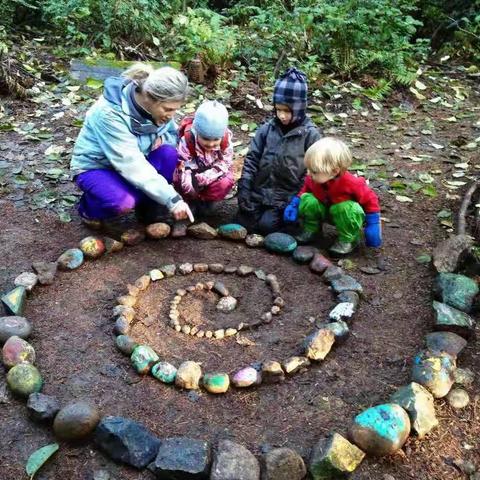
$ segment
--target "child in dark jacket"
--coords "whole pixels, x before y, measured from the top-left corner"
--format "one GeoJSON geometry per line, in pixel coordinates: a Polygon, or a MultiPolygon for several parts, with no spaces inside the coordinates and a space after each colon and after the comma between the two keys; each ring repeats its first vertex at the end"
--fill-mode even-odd
{"type": "Polygon", "coordinates": [[[306,114],[307,102],[307,79],[303,73],[294,68],[290,69],[276,81],[273,97],[275,117],[264,124],[258,129],[245,159],[242,174],[238,184],[238,200],[239,212],[237,220],[250,231],[258,231],[264,235],[281,229],[284,225],[283,212],[291,197],[297,193],[305,177],[304,155],[306,150],[321,137],[320,132],[306,114]]]}
{"type": "Polygon", "coordinates": [[[380,247],[382,242],[380,218],[380,207],[378,197],[368,186],[364,178],[355,176],[347,171],[352,162],[352,157],[347,145],[338,139],[326,137],[313,144],[307,151],[305,155],[305,165],[308,172],[304,183],[297,196],[293,198],[285,210],[284,219],[288,222],[295,222],[299,216],[303,226],[303,231],[296,239],[301,243],[309,243],[319,231],[322,221],[329,217],[335,225],[338,232],[338,239],[330,249],[331,253],[335,255],[343,255],[351,253],[359,243],[362,226],[366,223],[364,230],[366,245],[370,247],[380,247]]]}

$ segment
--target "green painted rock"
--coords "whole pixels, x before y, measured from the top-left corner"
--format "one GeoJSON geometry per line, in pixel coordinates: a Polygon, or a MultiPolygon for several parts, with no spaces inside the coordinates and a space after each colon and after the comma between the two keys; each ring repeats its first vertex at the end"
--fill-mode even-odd
{"type": "Polygon", "coordinates": [[[363,451],[374,456],[383,456],[392,454],[401,448],[409,436],[411,427],[409,416],[403,408],[396,404],[390,403],[371,407],[355,417],[354,423],[350,429],[350,436],[353,442],[363,451]]]}
{"type": "Polygon", "coordinates": [[[92,236],[88,236],[81,240],[79,244],[79,248],[83,253],[86,258],[90,259],[94,259],[98,258],[105,253],[106,249],[105,245],[102,239],[92,236]]]}
{"type": "Polygon", "coordinates": [[[313,480],[327,480],[340,478],[344,478],[356,469],[365,457],[365,453],[342,436],[336,433],[332,433],[326,438],[319,441],[313,448],[309,464],[309,469],[313,480]]]}
{"type": "Polygon", "coordinates": [[[26,339],[31,335],[32,329],[31,325],[26,318],[18,316],[9,316],[5,317],[0,317],[0,345],[3,345],[9,338],[13,336],[17,336],[21,338],[26,339]]]}
{"type": "Polygon", "coordinates": [[[58,266],[61,270],[73,270],[79,268],[83,264],[84,260],[84,255],[81,249],[76,248],[72,248],[64,252],[57,260],[58,266]]]}
{"type": "Polygon", "coordinates": [[[18,286],[12,290],[1,297],[1,300],[6,309],[8,313],[15,316],[22,315],[24,308],[25,301],[26,297],[26,289],[22,286],[18,286]]]}
{"type": "Polygon", "coordinates": [[[435,326],[437,330],[446,331],[450,331],[459,335],[465,338],[471,337],[475,329],[475,321],[467,314],[444,303],[433,301],[433,307],[436,313],[436,317],[435,326]]]}
{"type": "Polygon", "coordinates": [[[134,367],[139,374],[143,375],[148,374],[152,365],[159,360],[159,358],[155,351],[151,347],[144,345],[138,345],[133,351],[131,356],[131,360],[134,367]]]}
{"type": "Polygon", "coordinates": [[[434,403],[434,399],[430,392],[420,385],[413,382],[400,388],[390,397],[390,402],[397,404],[404,408],[408,413],[410,418],[412,427],[417,433],[419,438],[422,438],[434,428],[438,425],[438,421],[435,415],[434,403]]]}
{"type": "Polygon", "coordinates": [[[304,349],[305,356],[311,360],[323,360],[330,351],[333,345],[335,340],[335,336],[333,332],[329,329],[322,328],[316,331],[310,335],[306,338],[303,345],[304,349]]]}
{"type": "Polygon", "coordinates": [[[151,370],[151,374],[157,379],[164,383],[169,384],[174,383],[177,373],[177,369],[171,364],[167,362],[158,362],[153,366],[151,370]]]}
{"type": "Polygon", "coordinates": [[[90,404],[83,402],[76,402],[68,405],[61,409],[57,414],[54,420],[53,427],[53,431],[59,439],[72,441],[83,439],[93,432],[100,420],[100,414],[98,410],[90,404]]]}
{"type": "Polygon", "coordinates": [[[118,335],[115,340],[117,348],[124,354],[128,356],[131,356],[134,350],[138,345],[137,344],[132,337],[125,335],[118,335]]]}
{"type": "Polygon", "coordinates": [[[441,398],[447,395],[451,388],[454,382],[454,371],[456,367],[456,362],[454,357],[444,352],[437,352],[421,351],[414,359],[412,373],[412,380],[417,383],[423,386],[429,390],[435,398],[441,398]]]}
{"type": "Polygon", "coordinates": [[[206,390],[211,393],[217,394],[224,393],[228,390],[230,384],[230,380],[228,374],[224,373],[212,373],[210,374],[205,374],[203,378],[203,385],[206,390]]]}
{"type": "Polygon", "coordinates": [[[10,368],[16,365],[24,362],[34,364],[35,362],[35,350],[28,342],[17,336],[12,336],[5,343],[2,350],[2,361],[7,368],[10,368]]]}
{"type": "Polygon", "coordinates": [[[479,288],[476,282],[467,276],[451,273],[440,273],[436,279],[435,290],[443,302],[453,307],[468,313],[471,310],[474,298],[479,292],[479,288]]]}
{"type": "Polygon", "coordinates": [[[456,358],[467,345],[468,343],[465,339],[458,335],[454,333],[445,331],[446,332],[433,332],[428,334],[425,339],[426,341],[426,345],[428,350],[434,352],[445,352],[456,358]]]}
{"type": "Polygon", "coordinates": [[[175,383],[178,387],[186,389],[198,389],[200,380],[202,373],[201,368],[199,364],[193,361],[185,361],[179,366],[175,380],[175,383]]]}
{"type": "Polygon", "coordinates": [[[34,365],[27,363],[21,363],[11,368],[7,375],[7,384],[14,394],[24,397],[28,397],[30,394],[38,392],[42,389],[43,381],[38,369],[34,365]]]}
{"type": "Polygon", "coordinates": [[[294,251],[297,247],[297,243],[295,239],[290,235],[278,232],[274,232],[266,236],[264,241],[264,245],[266,249],[273,252],[278,253],[288,254],[294,251]]]}
{"type": "Polygon", "coordinates": [[[246,229],[242,225],[231,223],[232,224],[227,224],[219,226],[217,230],[220,236],[226,238],[233,240],[244,240],[248,233],[246,229]]]}

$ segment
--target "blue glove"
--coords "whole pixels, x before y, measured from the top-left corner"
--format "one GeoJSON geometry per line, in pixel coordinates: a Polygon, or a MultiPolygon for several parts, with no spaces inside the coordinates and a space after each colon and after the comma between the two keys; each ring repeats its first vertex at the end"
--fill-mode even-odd
{"type": "Polygon", "coordinates": [[[382,237],[381,226],[380,213],[370,213],[366,215],[366,225],[364,229],[365,238],[365,242],[367,247],[372,247],[376,248],[382,246],[382,237]]]}
{"type": "Polygon", "coordinates": [[[300,198],[296,196],[294,196],[287,207],[285,209],[283,218],[285,222],[294,222],[297,220],[298,216],[298,209],[300,202],[300,198]]]}

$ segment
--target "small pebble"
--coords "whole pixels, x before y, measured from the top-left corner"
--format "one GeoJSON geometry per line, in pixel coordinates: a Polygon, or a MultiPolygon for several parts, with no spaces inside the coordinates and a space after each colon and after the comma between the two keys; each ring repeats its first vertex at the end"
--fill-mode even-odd
{"type": "Polygon", "coordinates": [[[175,329],[177,332],[181,332],[182,327],[178,324],[175,326],[175,329]]]}
{"type": "Polygon", "coordinates": [[[462,409],[466,407],[470,403],[470,399],[468,393],[463,389],[457,388],[453,388],[448,394],[446,398],[451,407],[458,409],[462,409]]]}
{"type": "Polygon", "coordinates": [[[215,282],[212,289],[220,295],[225,297],[229,296],[229,291],[228,289],[222,282],[218,281],[216,282],[215,282]]]}
{"type": "Polygon", "coordinates": [[[175,275],[176,271],[176,265],[174,264],[170,264],[160,267],[160,269],[165,276],[168,277],[172,277],[175,275]]]}
{"type": "Polygon", "coordinates": [[[158,269],[152,269],[149,273],[151,280],[152,281],[154,282],[160,280],[164,278],[164,274],[158,269]]]}
{"type": "Polygon", "coordinates": [[[263,323],[267,324],[271,323],[272,319],[273,319],[272,312],[267,312],[263,314],[261,318],[263,321],[263,323]]]}
{"type": "Polygon", "coordinates": [[[233,328],[227,328],[225,331],[225,336],[227,337],[235,335],[237,333],[238,333],[237,329],[233,328]]]}
{"type": "Polygon", "coordinates": [[[205,333],[205,337],[208,338],[212,338],[213,336],[213,332],[209,330],[208,329],[205,333]]]}
{"type": "Polygon", "coordinates": [[[23,286],[29,293],[36,286],[38,282],[38,278],[36,274],[32,272],[24,272],[15,278],[14,283],[15,286],[23,286]]]}
{"type": "Polygon", "coordinates": [[[225,335],[225,330],[223,329],[219,329],[215,331],[214,330],[214,335],[216,339],[223,339],[225,335]]]}
{"type": "Polygon", "coordinates": [[[264,238],[262,235],[256,234],[250,234],[245,238],[245,242],[247,246],[253,248],[262,247],[264,243],[264,238]]]}
{"type": "Polygon", "coordinates": [[[195,263],[193,266],[193,270],[198,273],[202,273],[207,272],[209,268],[208,264],[202,263],[195,263]]]}
{"type": "Polygon", "coordinates": [[[193,269],[193,265],[190,263],[184,263],[180,265],[179,265],[178,269],[179,271],[182,275],[186,275],[192,273],[193,269]]]}
{"type": "Polygon", "coordinates": [[[275,305],[271,307],[271,312],[273,315],[277,315],[280,314],[281,310],[281,308],[279,306],[275,305]]]}
{"type": "Polygon", "coordinates": [[[205,335],[205,331],[201,330],[199,330],[196,334],[197,337],[199,338],[203,338],[205,335]]]}
{"type": "Polygon", "coordinates": [[[210,272],[215,273],[222,273],[224,270],[224,265],[219,263],[214,263],[216,264],[209,264],[209,266],[208,267],[210,272]]]}
{"type": "Polygon", "coordinates": [[[191,328],[189,325],[183,325],[181,329],[182,333],[187,334],[187,335],[190,334],[191,328]]]}
{"type": "Polygon", "coordinates": [[[140,277],[135,281],[135,286],[141,291],[143,291],[147,289],[150,284],[151,280],[150,276],[148,275],[144,275],[140,277]]]}
{"type": "Polygon", "coordinates": [[[284,307],[285,303],[284,299],[281,297],[276,297],[274,300],[274,305],[275,305],[282,308],[284,307]]]}
{"type": "Polygon", "coordinates": [[[253,273],[254,271],[255,270],[251,267],[246,265],[240,265],[237,269],[237,274],[242,277],[247,276],[253,273]]]}

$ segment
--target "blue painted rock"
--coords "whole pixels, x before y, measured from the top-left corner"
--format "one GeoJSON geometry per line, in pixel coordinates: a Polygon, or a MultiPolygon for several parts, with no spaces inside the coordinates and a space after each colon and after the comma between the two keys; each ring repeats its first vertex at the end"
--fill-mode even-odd
{"type": "Polygon", "coordinates": [[[143,375],[148,374],[152,365],[159,360],[159,358],[155,351],[151,347],[144,345],[138,345],[133,351],[131,356],[131,360],[134,367],[139,374],[143,375]]]}
{"type": "Polygon", "coordinates": [[[266,249],[273,252],[278,253],[288,254],[294,251],[297,247],[297,243],[294,237],[290,236],[290,235],[278,232],[269,234],[265,238],[264,245],[266,249]]]}
{"type": "Polygon", "coordinates": [[[84,402],[74,402],[63,407],[57,414],[54,420],[53,427],[53,431],[59,439],[72,441],[84,439],[93,432],[100,420],[100,412],[93,406],[84,402]]]}
{"type": "Polygon", "coordinates": [[[355,417],[354,422],[350,429],[350,436],[353,442],[363,451],[374,456],[383,456],[392,454],[401,448],[407,439],[410,433],[411,426],[409,417],[405,410],[397,404],[390,403],[371,407],[355,417]]]}
{"type": "Polygon", "coordinates": [[[17,395],[24,397],[28,397],[30,394],[38,392],[41,390],[43,384],[43,380],[38,370],[34,365],[27,363],[21,363],[16,365],[9,370],[7,376],[7,383],[12,392],[17,395]]]}
{"type": "Polygon", "coordinates": [[[447,395],[451,388],[454,382],[454,371],[456,367],[456,362],[454,357],[444,352],[437,352],[421,351],[414,359],[412,373],[412,380],[417,383],[423,386],[429,390],[435,398],[441,398],[447,395]]]}
{"type": "Polygon", "coordinates": [[[202,374],[201,368],[199,364],[193,361],[185,361],[179,366],[175,380],[175,384],[180,388],[194,390],[199,388],[199,384],[202,374]]]}
{"type": "Polygon", "coordinates": [[[126,335],[118,335],[115,340],[117,348],[124,354],[128,356],[132,354],[134,349],[138,346],[136,342],[135,342],[133,338],[126,335]]]}
{"type": "Polygon", "coordinates": [[[478,284],[470,278],[463,275],[450,273],[441,273],[436,277],[435,290],[443,302],[453,307],[468,313],[471,311],[474,298],[479,292],[478,284]]]}
{"type": "Polygon", "coordinates": [[[148,238],[155,239],[161,239],[166,237],[170,234],[171,228],[168,224],[159,222],[158,223],[154,223],[147,226],[146,229],[146,234],[148,238]]]}
{"type": "Polygon", "coordinates": [[[151,374],[157,379],[164,383],[169,384],[174,383],[176,378],[177,370],[173,365],[167,362],[158,362],[153,366],[151,370],[151,374]]]}
{"type": "Polygon", "coordinates": [[[106,249],[105,245],[102,239],[97,237],[92,236],[88,236],[80,241],[79,246],[80,250],[84,253],[85,258],[94,259],[98,258],[105,253],[106,249]]]}
{"type": "Polygon", "coordinates": [[[311,262],[315,255],[318,251],[315,247],[307,246],[298,246],[293,253],[293,260],[300,264],[306,264],[311,262]]]}
{"type": "Polygon", "coordinates": [[[458,335],[454,333],[450,332],[432,332],[425,337],[426,345],[428,350],[432,352],[445,352],[449,354],[456,358],[467,345],[468,343],[465,339],[458,335]]]}
{"type": "Polygon", "coordinates": [[[224,373],[210,373],[204,375],[203,380],[203,386],[208,392],[216,394],[225,393],[228,389],[230,385],[230,380],[228,374],[224,373]]]}
{"type": "Polygon", "coordinates": [[[12,290],[1,297],[1,300],[7,311],[9,314],[17,316],[22,315],[24,308],[25,301],[26,297],[26,289],[22,286],[18,286],[12,290]]]}
{"type": "Polygon", "coordinates": [[[331,330],[323,328],[318,330],[314,332],[306,338],[303,345],[305,356],[311,360],[323,360],[330,351],[334,343],[335,339],[334,333],[331,330]]]}
{"type": "Polygon", "coordinates": [[[437,330],[450,331],[466,338],[471,337],[475,329],[475,322],[468,314],[463,312],[444,303],[434,301],[433,305],[436,315],[435,326],[437,330]]]}
{"type": "Polygon", "coordinates": [[[57,260],[58,266],[61,270],[73,270],[79,268],[83,264],[84,260],[84,255],[81,249],[76,248],[72,248],[64,252],[57,260]]]}
{"type": "Polygon", "coordinates": [[[438,421],[435,415],[434,403],[434,399],[430,392],[420,385],[414,382],[400,388],[390,397],[390,402],[397,404],[404,408],[408,413],[410,417],[412,427],[417,433],[419,438],[422,438],[434,428],[438,425],[438,421]]]}
{"type": "Polygon", "coordinates": [[[255,368],[251,367],[245,367],[240,370],[233,375],[232,382],[235,387],[242,388],[258,385],[261,383],[261,374],[255,368]]]}
{"type": "Polygon", "coordinates": [[[24,362],[34,364],[35,362],[35,350],[28,342],[17,336],[11,336],[5,343],[2,350],[2,361],[7,368],[10,368],[16,365],[24,362]]]}
{"type": "Polygon", "coordinates": [[[313,448],[310,459],[309,470],[312,476],[313,480],[327,480],[339,478],[345,478],[356,469],[365,457],[365,453],[338,433],[333,433],[318,442],[313,448]]]}
{"type": "Polygon", "coordinates": [[[21,338],[26,339],[31,335],[32,329],[31,325],[26,318],[18,316],[9,316],[5,317],[0,317],[0,345],[3,345],[9,338],[13,336],[17,336],[21,338]]]}
{"type": "Polygon", "coordinates": [[[233,240],[244,240],[248,233],[245,227],[241,225],[232,223],[231,224],[227,224],[219,226],[217,230],[218,230],[219,235],[225,238],[233,240]]]}

